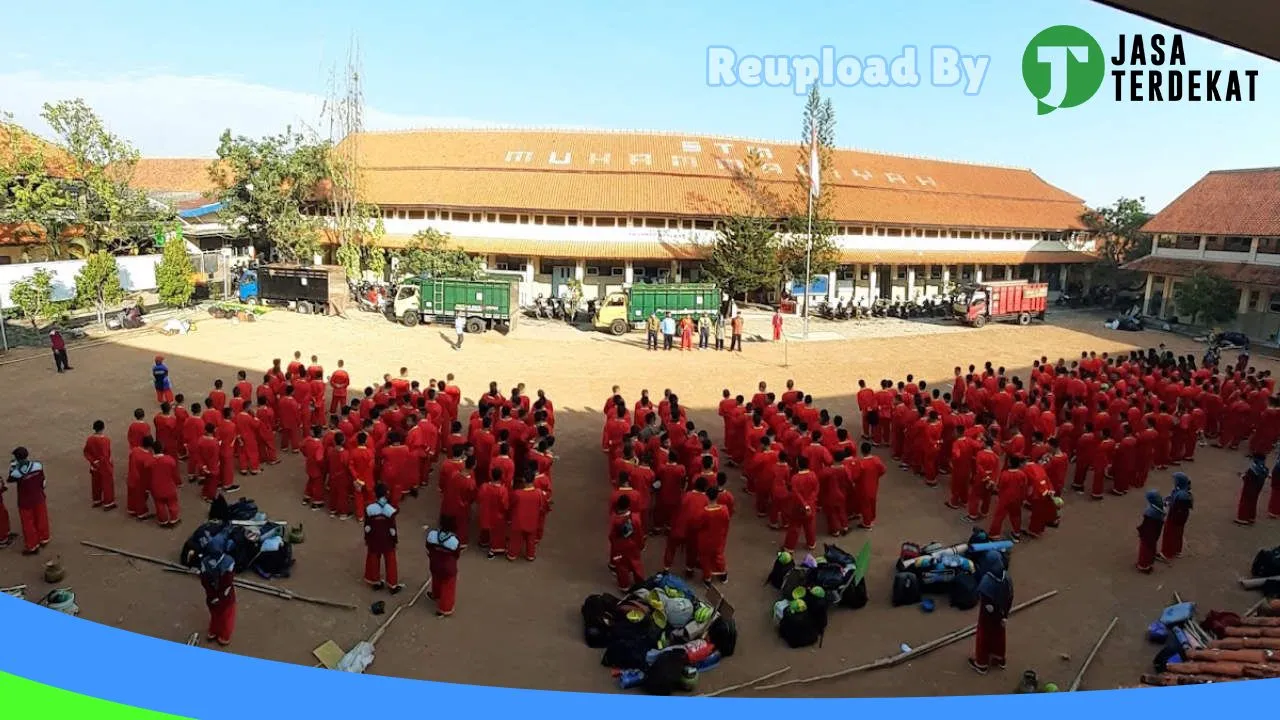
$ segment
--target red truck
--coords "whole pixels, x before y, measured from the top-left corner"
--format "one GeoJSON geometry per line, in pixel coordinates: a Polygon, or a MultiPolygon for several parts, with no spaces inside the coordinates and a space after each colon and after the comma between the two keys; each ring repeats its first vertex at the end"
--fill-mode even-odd
{"type": "Polygon", "coordinates": [[[1033,318],[1044,320],[1047,306],[1048,284],[1030,283],[1024,280],[983,283],[974,287],[968,295],[968,300],[956,302],[953,307],[957,320],[979,329],[989,322],[1015,320],[1020,325],[1028,325],[1033,318]]]}

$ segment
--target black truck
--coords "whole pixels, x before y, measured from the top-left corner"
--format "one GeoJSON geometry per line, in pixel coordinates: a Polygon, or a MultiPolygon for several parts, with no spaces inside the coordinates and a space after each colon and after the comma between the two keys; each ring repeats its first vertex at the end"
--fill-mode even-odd
{"type": "Polygon", "coordinates": [[[260,303],[264,305],[288,305],[301,314],[324,314],[345,315],[349,290],[343,268],[335,266],[310,266],[279,264],[265,264],[245,270],[238,282],[238,295],[241,302],[248,304],[260,303]]]}

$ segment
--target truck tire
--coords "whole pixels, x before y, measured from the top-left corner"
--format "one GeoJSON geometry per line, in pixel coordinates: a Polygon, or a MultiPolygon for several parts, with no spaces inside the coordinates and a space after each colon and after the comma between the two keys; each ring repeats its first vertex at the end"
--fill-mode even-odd
{"type": "Polygon", "coordinates": [[[408,310],[400,317],[400,322],[407,327],[416,327],[420,321],[420,317],[418,312],[413,310],[408,310]]]}
{"type": "Polygon", "coordinates": [[[251,296],[244,300],[244,304],[252,306],[257,305],[259,301],[257,296],[251,296]]]}
{"type": "Polygon", "coordinates": [[[469,318],[465,324],[465,328],[466,332],[474,334],[482,333],[486,330],[485,322],[479,318],[469,318]]]}
{"type": "Polygon", "coordinates": [[[313,311],[312,305],[306,301],[299,301],[296,306],[296,310],[299,314],[310,315],[313,311]]]}
{"type": "Polygon", "coordinates": [[[1025,326],[1030,324],[1032,319],[1030,314],[1025,312],[1018,315],[1017,321],[1019,325],[1025,326]]]}
{"type": "Polygon", "coordinates": [[[972,322],[972,326],[975,328],[980,328],[984,327],[987,321],[986,316],[978,315],[972,322]]]}
{"type": "Polygon", "coordinates": [[[630,329],[629,323],[624,319],[615,319],[610,325],[610,331],[612,335],[621,336],[627,333],[630,329]]]}

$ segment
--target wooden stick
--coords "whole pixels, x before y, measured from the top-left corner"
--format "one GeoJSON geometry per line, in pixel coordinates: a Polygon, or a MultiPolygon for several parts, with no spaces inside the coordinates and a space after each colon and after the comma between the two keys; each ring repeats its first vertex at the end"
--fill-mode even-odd
{"type": "Polygon", "coordinates": [[[1243,617],[1249,617],[1255,615],[1261,607],[1268,602],[1268,598],[1263,597],[1245,611],[1243,617]]]}
{"type": "MultiPolygon", "coordinates": [[[[892,667],[975,634],[978,625],[974,624],[952,632],[918,647],[896,655],[884,657],[875,661],[832,673],[782,682],[754,688],[759,692],[792,685],[805,684],[842,677],[856,673],[888,667],[892,667]]],[[[1011,615],[1037,604],[1058,594],[1058,590],[1053,590],[1013,607],[1010,612],[1011,615]]]]}
{"type": "Polygon", "coordinates": [[[1082,665],[1067,691],[1073,692],[1078,690],[1085,674],[1091,663],[1107,638],[1111,633],[1118,621],[1118,617],[1114,617],[1106,629],[1101,635],[1082,665]]]}
{"type": "MultiPolygon", "coordinates": [[[[357,610],[356,606],[350,604],[319,598],[305,596],[283,588],[278,588],[240,579],[235,579],[234,584],[239,587],[289,600],[296,600],[313,604],[351,610],[357,610]]],[[[96,543],[82,540],[81,544],[113,554],[153,563],[175,572],[187,575],[198,575],[197,571],[173,562],[96,543]]]]}
{"type": "Polygon", "coordinates": [[[429,576],[410,601],[397,607],[393,612],[368,639],[369,644],[376,646],[376,644],[399,614],[407,607],[412,607],[431,586],[432,581],[429,576]]]}
{"type": "Polygon", "coordinates": [[[787,666],[780,669],[746,682],[736,684],[711,692],[699,694],[698,697],[715,697],[755,685],[759,683],[789,671],[792,666],[787,666]]]}

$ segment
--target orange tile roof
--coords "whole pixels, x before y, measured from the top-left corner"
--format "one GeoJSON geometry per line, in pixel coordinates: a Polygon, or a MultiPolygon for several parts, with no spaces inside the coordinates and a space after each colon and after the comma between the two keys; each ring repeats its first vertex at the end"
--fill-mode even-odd
{"type": "Polygon", "coordinates": [[[1207,174],[1146,223],[1143,228],[1144,232],[1249,236],[1280,236],[1280,168],[1268,168],[1214,171],[1207,174]]]}
{"type": "Polygon", "coordinates": [[[180,192],[208,194],[214,192],[214,185],[209,175],[209,168],[214,161],[210,159],[170,158],[141,158],[137,164],[130,184],[136,189],[153,192],[180,192]]]}
{"type": "Polygon", "coordinates": [[[15,160],[16,156],[37,153],[42,156],[47,174],[58,177],[67,177],[72,174],[70,157],[62,149],[17,125],[0,122],[0,165],[6,166],[15,160]]]}
{"type": "Polygon", "coordinates": [[[1206,272],[1235,283],[1270,286],[1275,287],[1280,286],[1280,267],[1253,263],[1246,263],[1203,261],[1161,257],[1148,255],[1125,265],[1124,269],[1159,275],[1168,275],[1180,277],[1189,277],[1199,272],[1206,272]]]}
{"type": "MultiPolygon", "coordinates": [[[[759,178],[775,195],[802,196],[796,170],[803,163],[800,148],[794,144],[671,134],[573,131],[439,130],[363,133],[342,141],[355,144],[366,200],[379,204],[670,216],[720,215],[745,206],[737,169],[752,156],[760,159],[759,178]]],[[[832,217],[841,222],[1047,230],[1081,229],[1082,200],[1047,183],[1029,170],[965,164],[837,149],[824,173],[823,184],[832,194],[832,217]]]]}
{"type": "MultiPolygon", "coordinates": [[[[31,223],[0,223],[0,246],[24,246],[42,244],[45,240],[46,234],[44,229],[38,225],[31,223]]],[[[84,236],[84,228],[81,226],[77,225],[65,229],[61,235],[64,239],[84,236]]]]}

